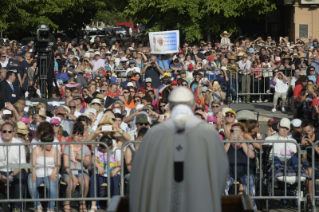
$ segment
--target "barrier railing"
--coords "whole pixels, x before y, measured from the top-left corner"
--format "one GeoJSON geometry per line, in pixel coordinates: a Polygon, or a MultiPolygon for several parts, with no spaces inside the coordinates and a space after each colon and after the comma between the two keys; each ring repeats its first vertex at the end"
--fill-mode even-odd
{"type": "Polygon", "coordinates": [[[125,178],[124,171],[124,166],[126,166],[126,164],[124,164],[124,153],[126,149],[127,148],[129,147],[127,146],[133,143],[141,143],[141,141],[132,141],[134,140],[126,142],[122,145],[121,150],[121,162],[122,160],[121,167],[121,176],[120,191],[120,195],[122,196],[126,195],[124,193],[124,184],[125,186],[124,179],[125,178]]]}
{"type": "Polygon", "coordinates": [[[312,163],[312,167],[311,165],[312,171],[312,177],[311,175],[312,181],[312,201],[311,203],[312,211],[315,212],[316,210],[315,200],[319,198],[319,196],[316,196],[316,173],[316,169],[315,162],[316,154],[318,154],[319,155],[316,151],[316,147],[319,148],[319,140],[317,141],[315,141],[311,149],[312,163]]]}
{"type": "MultiPolygon", "coordinates": [[[[256,170],[256,173],[259,171],[259,175],[258,179],[259,185],[259,195],[251,196],[252,199],[263,199],[268,201],[270,199],[298,199],[298,212],[301,209],[300,202],[305,200],[301,191],[301,178],[300,180],[301,172],[301,165],[298,166],[298,174],[296,177],[297,187],[297,191],[294,196],[292,195],[287,196],[287,181],[284,182],[284,195],[275,196],[275,166],[275,158],[274,149],[274,145],[281,143],[285,144],[284,148],[287,149],[287,144],[294,144],[296,147],[298,164],[300,164],[301,158],[301,151],[300,147],[296,141],[290,140],[248,140],[243,141],[235,140],[230,140],[226,141],[221,141],[225,144],[235,145],[234,152],[234,161],[230,161],[230,165],[234,165],[234,182],[238,182],[237,172],[238,168],[237,159],[237,154],[239,150],[236,148],[237,144],[245,143],[247,146],[247,175],[247,191],[250,192],[250,178],[249,180],[250,172],[249,174],[250,162],[251,164],[249,157],[250,153],[249,145],[255,144],[256,146],[260,145],[259,156],[258,160],[259,169],[260,170],[256,170]],[[271,180],[268,191],[268,195],[263,193],[263,189],[262,182],[266,179],[271,180]],[[268,167],[272,168],[271,174],[271,178],[269,178],[268,173],[268,167]],[[269,153],[270,158],[266,157],[269,153]],[[269,165],[268,160],[272,161],[269,165]]],[[[283,158],[284,172],[283,179],[286,180],[287,178],[287,161],[288,157],[286,153],[283,158]]],[[[237,186],[235,186],[235,195],[238,194],[237,190],[237,186]]],[[[256,154],[254,158],[256,160],[256,154]]],[[[255,173],[251,174],[255,175],[255,173]]]]}
{"type": "MultiPolygon", "coordinates": [[[[110,200],[111,196],[110,184],[110,155],[115,154],[116,150],[111,152],[109,148],[104,142],[59,142],[47,143],[43,142],[39,143],[4,143],[6,142],[0,144],[0,152],[3,152],[4,157],[0,157],[0,169],[2,185],[6,187],[4,191],[2,191],[2,199],[0,199],[3,207],[5,204],[18,202],[27,203],[25,202],[62,201],[87,201],[110,200]],[[92,159],[90,150],[89,161],[85,154],[85,145],[97,146],[102,147],[107,155],[108,164],[104,164],[104,173],[107,173],[107,197],[98,197],[96,184],[97,180],[97,174],[95,165],[97,161],[94,154],[92,159]],[[32,175],[36,175],[36,170],[43,169],[44,171],[44,198],[40,199],[31,197],[35,195],[33,192],[36,184],[35,183],[32,177],[23,176],[22,170],[31,171],[32,175]],[[47,196],[47,174],[50,169],[57,172],[55,175],[57,183],[56,188],[50,187],[49,192],[51,192],[51,189],[56,189],[56,197],[47,196]],[[43,166],[36,163],[37,158],[33,158],[33,153],[30,154],[30,159],[26,159],[26,163],[22,163],[24,160],[25,148],[28,148],[31,152],[38,151],[35,147],[39,146],[47,151],[43,151],[43,166]],[[88,176],[91,180],[87,169],[93,162],[93,179],[94,195],[89,197],[84,195],[85,188],[88,195],[89,191],[89,184],[82,176],[88,176]],[[72,176],[75,175],[82,179],[78,181],[74,188],[80,185],[81,189],[81,197],[72,197],[72,186],[73,182],[72,176]],[[59,188],[61,183],[66,183],[70,187],[65,194],[70,194],[65,198],[59,197],[59,188]],[[63,154],[59,154],[59,145],[64,145],[68,148],[67,152],[64,148],[64,154],[69,154],[69,160],[59,164],[58,161],[62,161],[63,154]],[[31,198],[23,198],[24,193],[21,185],[27,185],[31,182],[31,191],[33,195],[30,194],[31,198]],[[18,163],[14,163],[9,159],[10,155],[10,149],[17,151],[14,147],[18,147],[20,149],[14,154],[19,154],[18,163]],[[19,198],[14,198],[10,197],[10,186],[17,186],[18,183],[19,198]],[[50,160],[46,155],[51,153],[49,152],[47,146],[55,147],[55,149],[52,153],[53,155],[54,165],[46,162],[50,160]],[[18,171],[17,169],[19,169],[17,176],[19,176],[18,182],[15,181],[16,177],[11,178],[11,173],[18,171]],[[67,183],[60,178],[60,174],[69,175],[67,183]],[[76,169],[77,163],[81,163],[81,169],[76,169]],[[60,172],[59,170],[62,165],[64,171],[60,172]],[[71,166],[71,160],[73,161],[74,167],[71,166]],[[60,155],[61,158],[57,157],[60,155]]],[[[59,209],[59,203],[55,206],[59,209]]],[[[103,159],[105,159],[103,153],[103,159]]]]}

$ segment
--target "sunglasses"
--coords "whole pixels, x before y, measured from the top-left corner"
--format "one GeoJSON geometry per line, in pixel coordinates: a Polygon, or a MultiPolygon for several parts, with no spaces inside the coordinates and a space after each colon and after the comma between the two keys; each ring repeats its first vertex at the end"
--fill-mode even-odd
{"type": "Polygon", "coordinates": [[[69,106],[70,109],[75,109],[77,107],[75,106],[69,106]]]}
{"type": "Polygon", "coordinates": [[[123,94],[128,94],[130,92],[123,92],[123,94]]]}
{"type": "Polygon", "coordinates": [[[104,86],[108,86],[108,84],[101,84],[104,86]]]}
{"type": "Polygon", "coordinates": [[[141,100],[138,99],[134,100],[134,102],[141,102],[139,101],[141,100]]]}
{"type": "Polygon", "coordinates": [[[61,125],[57,124],[50,124],[55,127],[59,127],[61,125]]]}
{"type": "Polygon", "coordinates": [[[210,106],[213,108],[219,108],[219,105],[214,105],[216,106],[210,106]]]}
{"type": "Polygon", "coordinates": [[[188,86],[188,84],[182,84],[182,86],[188,86]]]}
{"type": "Polygon", "coordinates": [[[236,116],[233,114],[226,114],[226,117],[232,117],[232,118],[236,116]]]}
{"type": "Polygon", "coordinates": [[[164,104],[165,105],[160,105],[160,108],[167,106],[164,104]]]}
{"type": "Polygon", "coordinates": [[[101,92],[105,92],[107,90],[100,90],[101,92]]]}
{"type": "Polygon", "coordinates": [[[144,126],[148,126],[150,124],[148,123],[138,123],[139,125],[144,126]]]}
{"type": "Polygon", "coordinates": [[[9,133],[10,134],[14,131],[10,130],[3,130],[2,133],[4,134],[9,133]]]}

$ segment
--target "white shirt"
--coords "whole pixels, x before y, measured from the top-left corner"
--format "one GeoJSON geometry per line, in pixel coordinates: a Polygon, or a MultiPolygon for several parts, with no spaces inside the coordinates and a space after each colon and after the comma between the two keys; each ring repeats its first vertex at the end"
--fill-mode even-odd
{"type": "Polygon", "coordinates": [[[288,90],[288,83],[285,79],[284,77],[281,81],[278,77],[276,80],[275,91],[281,93],[286,93],[288,90]]]}
{"type": "Polygon", "coordinates": [[[295,86],[295,82],[299,79],[295,77],[295,79],[294,77],[291,81],[291,85],[294,86],[295,86]]]}
{"type": "Polygon", "coordinates": [[[93,71],[95,71],[101,67],[105,68],[104,67],[105,61],[103,59],[99,59],[97,60],[93,60],[92,63],[94,64],[93,71]]]}
{"type": "MultiPolygon", "coordinates": [[[[10,164],[19,164],[19,160],[21,164],[25,164],[26,162],[26,155],[25,148],[22,144],[21,146],[0,146],[0,171],[5,172],[7,172],[7,156],[8,158],[9,163],[8,166],[8,171],[12,171],[16,168],[10,168],[10,164]],[[20,151],[20,155],[19,153],[20,151]]],[[[12,138],[11,144],[12,143],[22,143],[21,141],[16,138],[12,138]]],[[[1,137],[0,142],[0,143],[4,143],[1,137]]]]}
{"type": "Polygon", "coordinates": [[[6,67],[8,63],[8,58],[5,58],[7,59],[3,62],[0,60],[1,67],[6,67]]]}
{"type": "Polygon", "coordinates": [[[242,73],[245,75],[249,74],[250,72],[251,62],[250,60],[246,60],[245,64],[244,62],[243,64],[243,60],[241,60],[237,62],[239,67],[239,69],[243,71],[245,69],[246,69],[246,73],[242,73]]]}
{"type": "MultiPolygon", "coordinates": [[[[297,152],[297,148],[295,144],[291,143],[274,143],[273,149],[271,151],[269,156],[269,160],[272,160],[272,155],[273,153],[275,157],[276,156],[282,161],[286,160],[285,159],[285,151],[286,153],[286,159],[288,159],[292,156],[291,152],[295,153],[297,152]],[[286,150],[285,148],[286,146],[286,150]]],[[[288,141],[288,140],[292,141],[296,141],[295,139],[287,137],[285,138],[276,134],[276,135],[268,137],[264,140],[283,140],[288,141]]],[[[272,143],[266,143],[264,144],[272,145],[272,143]]]]}

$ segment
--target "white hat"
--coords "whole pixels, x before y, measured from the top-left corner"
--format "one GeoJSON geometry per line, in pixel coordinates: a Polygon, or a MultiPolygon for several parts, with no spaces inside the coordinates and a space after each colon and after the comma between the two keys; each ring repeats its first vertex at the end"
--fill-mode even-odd
{"type": "Polygon", "coordinates": [[[96,55],[100,55],[100,52],[96,51],[94,54],[94,57],[96,55]]]}
{"type": "Polygon", "coordinates": [[[26,106],[33,106],[32,102],[30,100],[26,100],[25,103],[26,106]]]}
{"type": "Polygon", "coordinates": [[[228,111],[233,110],[230,108],[222,108],[222,113],[224,117],[228,111]]]}
{"type": "Polygon", "coordinates": [[[290,129],[290,123],[291,123],[289,119],[287,118],[282,118],[280,121],[279,125],[282,127],[286,127],[286,128],[290,129]]]}
{"type": "Polygon", "coordinates": [[[257,120],[253,112],[248,110],[242,110],[238,112],[236,117],[238,121],[243,120],[257,120]]]}
{"type": "Polygon", "coordinates": [[[222,70],[227,70],[227,67],[226,66],[222,66],[221,69],[222,70]]]}
{"type": "Polygon", "coordinates": [[[95,116],[97,112],[94,108],[89,108],[85,110],[85,113],[90,114],[88,113],[93,113],[95,116]]]}
{"type": "Polygon", "coordinates": [[[193,93],[193,92],[190,91],[190,89],[183,87],[179,87],[175,89],[170,93],[168,100],[170,101],[168,102],[187,102],[194,101],[195,97],[193,93]]]}
{"type": "Polygon", "coordinates": [[[60,106],[60,103],[56,101],[52,101],[52,105],[55,106],[60,106]]]}
{"type": "Polygon", "coordinates": [[[301,126],[302,122],[300,119],[293,119],[291,122],[291,123],[293,126],[294,127],[299,128],[301,126]]]}
{"type": "Polygon", "coordinates": [[[129,60],[125,57],[122,57],[120,60],[120,62],[127,62],[129,60]]]}
{"type": "Polygon", "coordinates": [[[205,85],[203,88],[202,86],[201,92],[206,92],[207,91],[207,87],[205,85]]]}
{"type": "Polygon", "coordinates": [[[145,79],[145,82],[152,82],[152,78],[149,77],[145,79]]]}
{"type": "Polygon", "coordinates": [[[133,87],[134,86],[132,82],[128,82],[127,84],[127,88],[128,86],[132,86],[133,87]]]}
{"type": "Polygon", "coordinates": [[[106,51],[105,54],[111,54],[111,52],[110,51],[106,51]]]}

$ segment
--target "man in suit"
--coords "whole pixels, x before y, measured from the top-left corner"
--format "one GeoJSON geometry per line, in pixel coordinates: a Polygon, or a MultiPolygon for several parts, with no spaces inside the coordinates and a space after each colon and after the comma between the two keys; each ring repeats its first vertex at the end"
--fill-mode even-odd
{"type": "Polygon", "coordinates": [[[13,104],[16,103],[19,96],[19,91],[17,86],[12,83],[15,82],[16,78],[15,72],[9,71],[6,73],[6,78],[5,80],[1,82],[1,95],[3,102],[9,102],[13,104]]]}
{"type": "MultiPolygon", "coordinates": [[[[114,99],[112,97],[108,96],[108,87],[106,86],[102,86],[100,90],[101,94],[103,95],[103,99],[101,98],[99,99],[102,99],[104,103],[104,108],[108,108],[110,105],[114,103],[114,99]]],[[[99,98],[99,96],[96,96],[96,98],[99,98]]]]}

